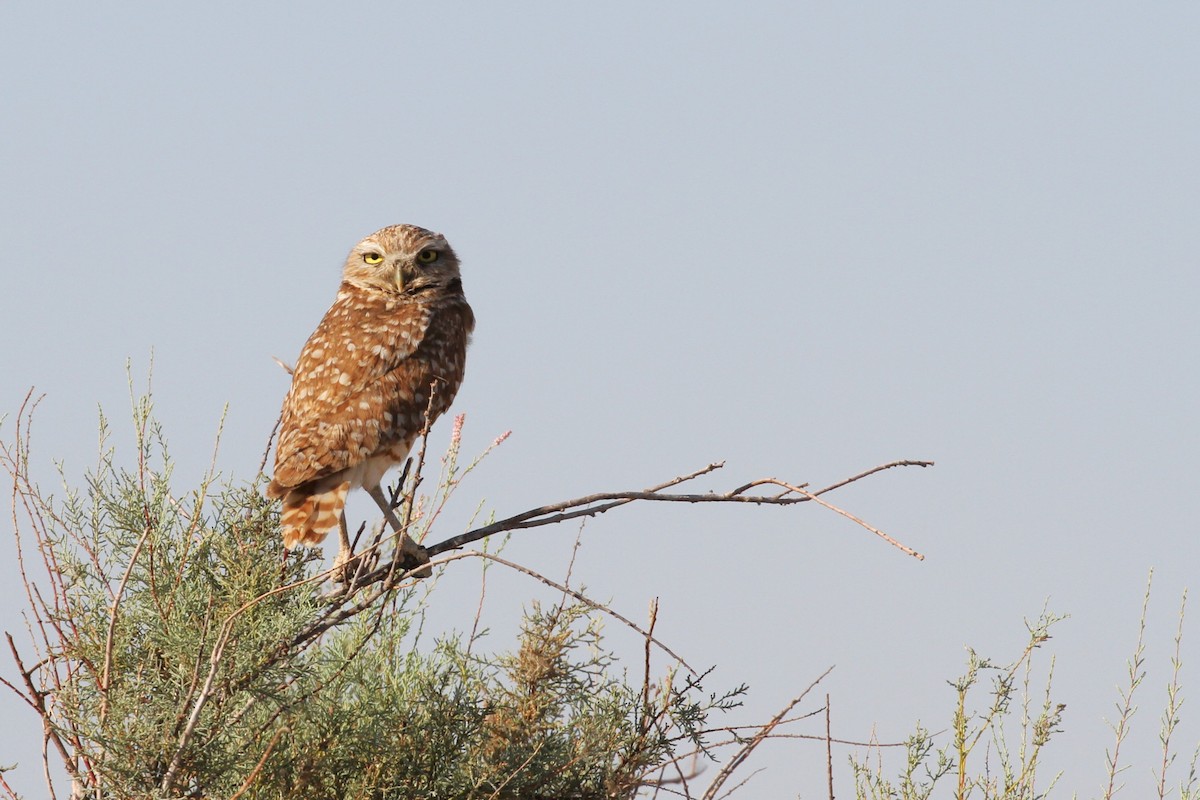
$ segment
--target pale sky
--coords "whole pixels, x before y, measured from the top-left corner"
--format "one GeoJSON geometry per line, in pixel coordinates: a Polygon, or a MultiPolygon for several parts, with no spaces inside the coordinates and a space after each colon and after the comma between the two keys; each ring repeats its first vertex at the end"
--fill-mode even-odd
{"type": "MultiPolygon", "coordinates": [[[[458,252],[478,325],[456,411],[467,412],[464,452],[476,453],[505,429],[514,434],[468,482],[440,538],[456,534],[480,499],[501,515],[595,491],[641,488],[722,459],[727,468],[701,488],[723,490],[766,475],[818,486],[894,458],[934,459],[936,468],[886,473],[828,498],[927,555],[919,563],[823,509],[625,507],[587,525],[574,578],[635,620],[659,597],[658,634],[694,665],[717,665],[709,689],[751,684],[746,708],[722,722],[762,721],[828,667],[835,737],[903,740],[917,722],[944,729],[967,645],[1003,661],[1016,656],[1042,605],[1070,616],[1049,644],[1066,731],[1046,751],[1048,770],[1062,769],[1061,796],[1099,794],[1116,686],[1123,678],[1148,570],[1157,570],[1148,628],[1149,675],[1129,742],[1128,796],[1148,796],[1178,600],[1200,563],[1196,513],[1200,339],[1200,8],[1193,4],[1025,3],[251,4],[216,2],[199,5],[6,3],[0,11],[0,255],[5,266],[0,414],[15,412],[30,385],[47,394],[36,419],[33,456],[49,487],[57,460],[77,485],[95,458],[97,404],[116,420],[113,443],[131,464],[125,360],[140,387],[154,356],[154,395],[186,492],[205,467],[224,404],[230,404],[218,464],[226,476],[252,478],[287,384],[272,355],[291,361],[333,297],[345,252],[373,229],[404,221],[443,231],[458,252]]],[[[743,797],[824,797],[823,746],[809,741],[766,744],[747,766],[763,768],[743,797]]],[[[10,695],[0,695],[0,764],[21,763],[9,782],[40,798],[39,721],[10,695]]],[[[507,648],[521,605],[547,594],[526,577],[491,573],[488,611],[494,649],[507,648]]],[[[460,561],[435,594],[435,625],[469,631],[478,595],[478,567],[460,561]]],[[[571,554],[574,527],[517,534],[506,555],[561,579],[571,554]]],[[[11,536],[0,536],[1,628],[23,635],[11,536]]],[[[1192,611],[1183,647],[1185,683],[1200,687],[1200,611],[1192,611]]],[[[834,753],[838,796],[853,795],[845,747],[834,753]]],[[[1178,740],[1186,759],[1200,732],[1188,704],[1178,740]]],[[[611,625],[614,646],[636,658],[640,642],[611,625]]]]}

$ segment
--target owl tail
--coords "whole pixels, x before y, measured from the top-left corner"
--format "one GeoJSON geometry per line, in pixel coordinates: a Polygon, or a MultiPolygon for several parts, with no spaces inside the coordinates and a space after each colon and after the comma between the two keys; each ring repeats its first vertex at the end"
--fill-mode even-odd
{"type": "Polygon", "coordinates": [[[337,528],[351,483],[344,481],[333,485],[324,485],[320,482],[289,491],[283,498],[281,524],[284,546],[289,550],[301,545],[314,546],[322,542],[328,533],[337,528]]]}

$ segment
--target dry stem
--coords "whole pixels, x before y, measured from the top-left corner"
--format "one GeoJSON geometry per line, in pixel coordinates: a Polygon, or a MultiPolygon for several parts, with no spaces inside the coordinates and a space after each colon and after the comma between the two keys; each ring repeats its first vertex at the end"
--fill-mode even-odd
{"type": "MultiPolygon", "coordinates": [[[[543,526],[581,517],[592,517],[617,507],[636,501],[700,503],[744,503],[758,505],[790,505],[817,500],[819,496],[881,471],[897,467],[912,466],[928,467],[934,465],[931,461],[900,460],[881,465],[811,493],[802,487],[771,478],[757,480],[725,493],[682,494],[665,492],[670,488],[723,468],[725,462],[716,462],[698,470],[644,490],[598,493],[532,509],[472,530],[430,546],[428,550],[431,556],[458,548],[493,534],[543,526]],[[776,485],[785,491],[772,495],[746,495],[746,491],[760,485],[776,485]]],[[[822,505],[846,516],[908,554],[921,560],[924,556],[852,515],[825,502],[817,501],[822,505]]]]}

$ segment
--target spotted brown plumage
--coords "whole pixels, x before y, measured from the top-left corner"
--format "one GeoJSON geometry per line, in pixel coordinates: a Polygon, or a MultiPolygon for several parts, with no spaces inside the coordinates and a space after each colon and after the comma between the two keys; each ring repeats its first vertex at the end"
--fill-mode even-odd
{"type": "Polygon", "coordinates": [[[335,300],[303,348],[294,368],[291,387],[284,401],[273,477],[267,495],[283,500],[281,523],[285,547],[319,544],[334,527],[341,532],[340,561],[350,556],[342,511],[350,488],[366,487],[395,527],[395,519],[383,498],[380,482],[386,470],[402,462],[425,423],[426,409],[434,420],[450,406],[463,378],[466,351],[475,322],[463,292],[457,257],[444,237],[413,225],[396,225],[379,230],[353,247],[345,263],[342,282],[335,300]]]}

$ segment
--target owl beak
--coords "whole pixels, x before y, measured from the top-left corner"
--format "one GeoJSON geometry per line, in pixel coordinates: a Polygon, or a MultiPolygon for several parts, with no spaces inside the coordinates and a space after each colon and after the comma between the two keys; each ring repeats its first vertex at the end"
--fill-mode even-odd
{"type": "Polygon", "coordinates": [[[403,268],[401,264],[396,264],[394,271],[394,283],[398,292],[403,292],[405,288],[405,280],[403,268]]]}

